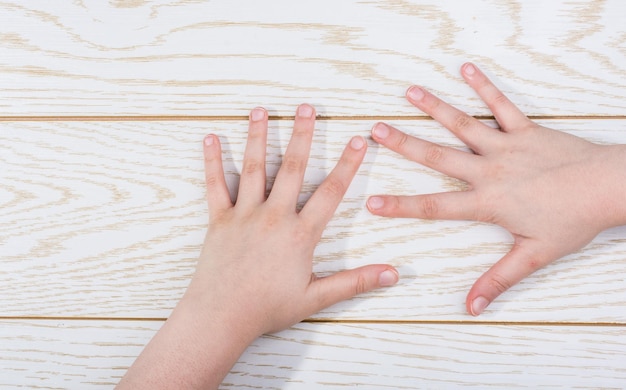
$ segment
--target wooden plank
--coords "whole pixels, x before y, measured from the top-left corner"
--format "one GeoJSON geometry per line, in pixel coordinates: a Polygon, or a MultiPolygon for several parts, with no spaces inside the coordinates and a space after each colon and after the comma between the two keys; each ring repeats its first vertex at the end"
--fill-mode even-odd
{"type": "MultiPolygon", "coordinates": [[[[626,372],[623,357],[626,353],[625,331],[623,327],[508,326],[388,324],[308,324],[304,323],[277,334],[261,338],[251,345],[224,381],[222,388],[248,388],[281,389],[360,387],[371,389],[455,388],[469,386],[504,388],[621,388],[626,380],[626,372]]],[[[90,389],[109,388],[116,383],[160,325],[158,321],[1,321],[0,326],[0,367],[3,374],[0,378],[0,386],[4,389],[23,387],[34,388],[43,387],[52,389],[73,388],[90,389]]]]}
{"type": "MultiPolygon", "coordinates": [[[[224,142],[225,167],[233,190],[240,170],[247,123],[239,121],[197,122],[0,122],[0,244],[3,270],[0,274],[0,304],[3,316],[167,317],[186,287],[202,243],[207,223],[200,142],[207,131],[219,134],[224,142]]],[[[397,266],[402,276],[398,287],[370,293],[325,310],[317,318],[452,320],[468,320],[464,307],[465,295],[475,279],[508,250],[510,239],[500,228],[472,222],[439,222],[373,217],[363,206],[368,195],[379,193],[423,193],[459,189],[459,183],[408,161],[371,142],[367,157],[316,251],[315,271],[323,274],[370,263],[388,262],[397,266]]],[[[626,228],[617,228],[601,234],[590,246],[536,273],[498,299],[481,319],[503,321],[581,321],[626,322],[626,287],[623,282],[626,259],[626,228]]],[[[347,141],[355,134],[368,135],[371,121],[319,121],[301,199],[303,203],[330,170],[347,141]]],[[[549,125],[598,142],[625,143],[626,121],[612,120],[545,121],[549,125]]],[[[268,175],[274,176],[291,131],[290,121],[271,122],[268,151],[268,175]]],[[[394,125],[414,134],[452,146],[460,146],[459,141],[433,121],[395,121],[394,125]]]]}
{"type": "Polygon", "coordinates": [[[353,1],[322,0],[306,7],[288,0],[275,0],[270,7],[262,2],[225,0],[205,2],[179,0],[167,2],[55,2],[0,0],[0,116],[26,115],[245,115],[250,108],[263,103],[276,115],[291,115],[293,103],[306,101],[317,106],[321,114],[331,116],[421,115],[402,98],[407,87],[413,83],[423,84],[473,114],[490,114],[459,77],[458,68],[469,59],[484,67],[520,107],[530,115],[622,115],[626,93],[626,57],[623,24],[626,4],[618,0],[600,2],[531,0],[526,2],[405,0],[353,1]]]}

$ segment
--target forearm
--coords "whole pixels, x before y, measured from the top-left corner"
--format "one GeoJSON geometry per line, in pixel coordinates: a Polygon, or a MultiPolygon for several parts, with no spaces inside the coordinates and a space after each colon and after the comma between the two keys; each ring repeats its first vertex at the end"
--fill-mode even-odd
{"type": "Polygon", "coordinates": [[[244,350],[257,336],[238,325],[236,319],[224,318],[229,315],[224,311],[213,312],[205,306],[203,302],[188,291],[175,309],[170,317],[146,347],[118,385],[117,389],[153,389],[192,388],[213,389],[217,388],[244,350]]]}

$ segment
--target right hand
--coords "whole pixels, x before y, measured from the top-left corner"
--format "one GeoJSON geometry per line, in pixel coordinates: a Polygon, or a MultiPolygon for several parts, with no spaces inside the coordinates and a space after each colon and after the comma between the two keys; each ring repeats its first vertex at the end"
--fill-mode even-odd
{"type": "Polygon", "coordinates": [[[499,295],[531,273],[557,259],[582,248],[604,229],[626,223],[626,204],[623,200],[626,193],[626,147],[622,145],[605,146],[595,144],[569,134],[544,127],[531,121],[475,66],[468,63],[461,68],[465,79],[492,111],[501,128],[495,129],[456,109],[419,87],[411,87],[407,92],[407,98],[414,105],[441,123],[463,141],[474,153],[469,153],[435,144],[413,137],[382,123],[375,125],[372,134],[375,141],[414,161],[469,183],[467,191],[411,196],[373,196],[368,201],[368,208],[374,214],[390,217],[475,220],[501,225],[513,235],[514,243],[510,251],[475,282],[467,297],[466,304],[469,314],[478,315],[499,295]]]}

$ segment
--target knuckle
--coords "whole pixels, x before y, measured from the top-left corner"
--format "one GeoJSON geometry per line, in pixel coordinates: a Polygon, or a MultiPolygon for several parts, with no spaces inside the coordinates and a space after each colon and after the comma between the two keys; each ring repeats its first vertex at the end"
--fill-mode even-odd
{"type": "Polygon", "coordinates": [[[312,242],[317,243],[321,237],[316,233],[316,229],[315,225],[302,221],[299,223],[291,230],[291,238],[294,244],[300,246],[305,246],[312,242]]]}
{"type": "Polygon", "coordinates": [[[384,207],[382,208],[387,216],[388,215],[393,216],[397,216],[401,214],[402,213],[402,209],[400,204],[400,200],[397,197],[393,196],[389,196],[391,197],[387,197],[384,203],[384,207]]]}
{"type": "Polygon", "coordinates": [[[210,174],[212,175],[206,175],[205,182],[207,187],[211,188],[215,187],[218,183],[219,179],[218,180],[218,176],[210,174]]]}
{"type": "Polygon", "coordinates": [[[508,280],[500,275],[495,275],[490,278],[488,285],[493,288],[500,294],[508,290],[512,285],[508,280]]]}
{"type": "Polygon", "coordinates": [[[435,196],[427,195],[422,198],[421,203],[421,208],[423,217],[427,219],[434,219],[438,216],[439,210],[439,203],[435,196]]]}
{"type": "Polygon", "coordinates": [[[283,159],[282,166],[289,173],[301,173],[303,172],[305,168],[305,164],[301,159],[294,156],[287,156],[283,159]]]}
{"type": "Polygon", "coordinates": [[[263,164],[261,161],[253,159],[248,159],[250,160],[244,160],[243,167],[243,172],[247,174],[251,174],[256,173],[262,169],[263,168],[263,164]]]}
{"type": "Polygon", "coordinates": [[[456,117],[454,121],[454,125],[457,130],[462,130],[466,129],[471,125],[472,121],[472,117],[464,113],[459,113],[456,117]]]}
{"type": "Polygon", "coordinates": [[[319,189],[324,193],[330,195],[342,195],[345,193],[346,187],[342,181],[336,178],[328,177],[322,184],[319,189]]]}
{"type": "Polygon", "coordinates": [[[403,133],[401,133],[399,137],[397,139],[395,143],[395,148],[398,150],[404,150],[406,147],[409,137],[407,134],[403,133]]]}
{"type": "Polygon", "coordinates": [[[440,106],[442,102],[438,97],[437,99],[434,95],[427,94],[423,99],[422,101],[425,107],[431,111],[437,110],[440,106]]]}
{"type": "Polygon", "coordinates": [[[311,231],[307,227],[301,226],[296,228],[292,231],[294,240],[297,244],[301,244],[301,243],[305,242],[311,238],[311,231]]]}
{"type": "Polygon", "coordinates": [[[508,98],[501,92],[499,90],[493,98],[493,104],[500,105],[505,104],[503,103],[508,103],[508,98]]]}
{"type": "Polygon", "coordinates": [[[278,221],[277,220],[277,219],[271,216],[270,216],[262,222],[262,225],[263,229],[267,231],[275,228],[278,221]]]}
{"type": "Polygon", "coordinates": [[[444,148],[441,146],[436,144],[432,144],[427,147],[425,154],[425,159],[427,164],[433,165],[437,165],[443,160],[444,154],[444,148]]]}
{"type": "Polygon", "coordinates": [[[313,132],[313,125],[308,123],[299,123],[294,126],[292,133],[292,139],[295,135],[295,137],[303,136],[307,137],[311,135],[313,132]]]}
{"type": "Polygon", "coordinates": [[[480,77],[479,81],[477,83],[477,87],[478,89],[482,89],[487,88],[493,86],[493,85],[490,80],[486,77],[482,76],[484,77],[480,77]]]}
{"type": "Polygon", "coordinates": [[[367,289],[368,284],[366,279],[362,274],[358,274],[357,277],[355,284],[355,294],[358,295],[364,293],[368,291],[368,287],[367,289]]]}

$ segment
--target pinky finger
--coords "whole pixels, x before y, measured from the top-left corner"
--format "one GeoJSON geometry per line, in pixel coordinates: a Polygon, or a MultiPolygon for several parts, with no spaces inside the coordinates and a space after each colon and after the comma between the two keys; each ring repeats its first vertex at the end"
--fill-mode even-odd
{"type": "Polygon", "coordinates": [[[214,135],[207,135],[203,141],[204,157],[205,180],[206,186],[206,195],[210,217],[214,216],[218,213],[233,206],[225,180],[222,162],[221,147],[218,137],[214,135]]]}

